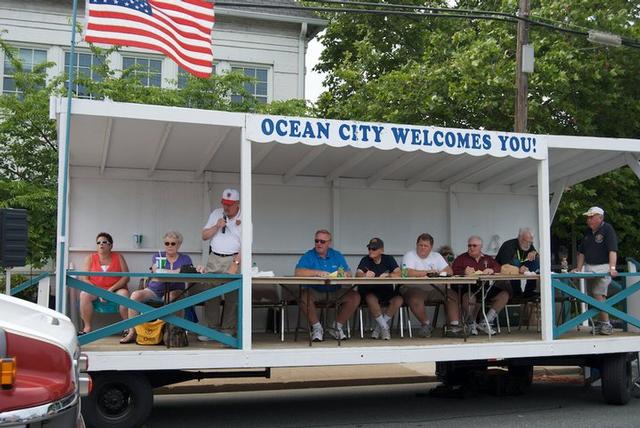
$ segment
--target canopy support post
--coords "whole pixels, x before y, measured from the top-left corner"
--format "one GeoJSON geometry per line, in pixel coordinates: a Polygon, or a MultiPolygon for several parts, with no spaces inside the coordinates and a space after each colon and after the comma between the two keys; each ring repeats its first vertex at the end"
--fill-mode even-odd
{"type": "Polygon", "coordinates": [[[242,332],[238,331],[241,349],[246,351],[251,349],[252,336],[251,338],[252,314],[251,306],[252,300],[252,244],[253,240],[252,223],[252,182],[251,141],[246,138],[246,121],[244,126],[241,130],[240,164],[241,196],[241,223],[242,227],[241,242],[241,257],[242,291],[238,304],[242,306],[242,322],[241,324],[242,332]]]}
{"type": "Polygon", "coordinates": [[[553,341],[553,323],[551,273],[550,217],[549,192],[549,170],[548,159],[546,158],[539,161],[537,169],[538,193],[538,214],[540,245],[540,280],[542,341],[553,341]]]}

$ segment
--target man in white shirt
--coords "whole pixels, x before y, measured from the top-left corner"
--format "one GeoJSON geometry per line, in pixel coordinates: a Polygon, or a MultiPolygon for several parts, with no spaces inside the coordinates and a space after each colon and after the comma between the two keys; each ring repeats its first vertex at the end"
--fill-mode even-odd
{"type": "MultiPolygon", "coordinates": [[[[452,270],[447,262],[439,253],[432,251],[434,240],[430,234],[424,233],[418,236],[416,243],[416,249],[409,251],[403,256],[402,265],[407,268],[409,277],[424,277],[441,274],[452,275],[452,270]]],[[[436,289],[434,285],[429,289],[418,286],[405,287],[403,297],[421,324],[418,335],[422,337],[430,337],[433,329],[426,315],[425,302],[430,301],[442,301],[446,291],[444,287],[436,289]]],[[[449,300],[445,304],[449,326],[447,334],[457,336],[462,334],[462,330],[459,324],[459,310],[455,293],[450,290],[447,294],[449,300]]]]}
{"type": "MultiPolygon", "coordinates": [[[[202,231],[202,237],[204,241],[210,240],[210,252],[206,267],[206,273],[228,273],[232,264],[240,264],[239,254],[241,243],[240,198],[239,192],[235,189],[230,188],[223,191],[221,201],[221,207],[214,210],[210,215],[202,231]]],[[[235,336],[237,324],[237,308],[238,292],[233,292],[224,295],[225,303],[221,331],[235,336]]],[[[205,317],[209,328],[218,328],[220,297],[205,302],[205,317]]],[[[192,293],[202,292],[209,287],[205,284],[199,284],[192,287],[192,293]]],[[[199,336],[198,340],[205,341],[210,340],[205,336],[199,336]]]]}

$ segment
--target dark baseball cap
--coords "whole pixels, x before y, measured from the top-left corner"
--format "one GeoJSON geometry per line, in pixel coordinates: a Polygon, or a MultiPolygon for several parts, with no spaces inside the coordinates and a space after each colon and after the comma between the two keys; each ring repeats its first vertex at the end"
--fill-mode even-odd
{"type": "Polygon", "coordinates": [[[384,247],[384,245],[383,241],[379,238],[375,237],[377,238],[372,238],[367,245],[367,248],[370,249],[376,250],[384,247]]]}

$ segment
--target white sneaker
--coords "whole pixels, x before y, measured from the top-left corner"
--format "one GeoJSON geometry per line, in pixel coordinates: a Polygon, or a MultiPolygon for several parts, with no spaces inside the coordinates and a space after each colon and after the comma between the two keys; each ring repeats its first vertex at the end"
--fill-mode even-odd
{"type": "Polygon", "coordinates": [[[600,324],[600,328],[597,334],[602,335],[612,335],[613,331],[612,323],[608,322],[601,322],[600,324]]]}
{"type": "Polygon", "coordinates": [[[382,328],[380,329],[381,333],[380,335],[382,340],[390,340],[391,338],[390,333],[390,329],[388,328],[382,328]]]}
{"type": "Polygon", "coordinates": [[[323,340],[324,331],[323,331],[322,327],[314,327],[312,331],[311,338],[313,342],[322,342],[323,340]]]}
{"type": "Polygon", "coordinates": [[[432,328],[430,324],[426,324],[421,326],[417,333],[418,336],[423,338],[427,338],[431,337],[432,333],[432,328]]]}
{"type": "Polygon", "coordinates": [[[197,340],[201,342],[206,342],[213,341],[215,340],[211,338],[203,335],[198,335],[197,338],[197,340]]]}
{"type": "Polygon", "coordinates": [[[342,328],[334,327],[333,329],[329,330],[330,335],[335,339],[338,340],[346,340],[347,338],[346,334],[343,332],[342,328]]]}
{"type": "Polygon", "coordinates": [[[493,327],[489,325],[484,321],[483,321],[476,325],[477,329],[488,335],[490,334],[494,336],[497,332],[493,327]]]}
{"type": "Polygon", "coordinates": [[[374,329],[371,334],[371,338],[374,339],[379,339],[380,337],[381,332],[381,328],[379,324],[376,321],[375,325],[376,324],[374,329]]]}
{"type": "Polygon", "coordinates": [[[471,322],[468,326],[469,330],[469,334],[473,336],[478,336],[478,330],[476,322],[474,321],[475,322],[471,322]]]}

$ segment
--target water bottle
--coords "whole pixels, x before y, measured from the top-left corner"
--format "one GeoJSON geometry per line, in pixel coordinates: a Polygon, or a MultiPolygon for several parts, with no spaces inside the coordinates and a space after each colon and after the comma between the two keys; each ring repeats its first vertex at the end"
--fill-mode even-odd
{"type": "Polygon", "coordinates": [[[340,266],[337,271],[337,277],[340,278],[344,278],[345,274],[345,272],[344,267],[340,266]]]}
{"type": "Polygon", "coordinates": [[[567,273],[568,271],[568,262],[566,257],[562,257],[561,262],[561,273],[567,273]]]}
{"type": "Polygon", "coordinates": [[[401,277],[403,278],[407,278],[408,276],[408,269],[406,265],[407,264],[403,264],[401,270],[401,277]]]}

